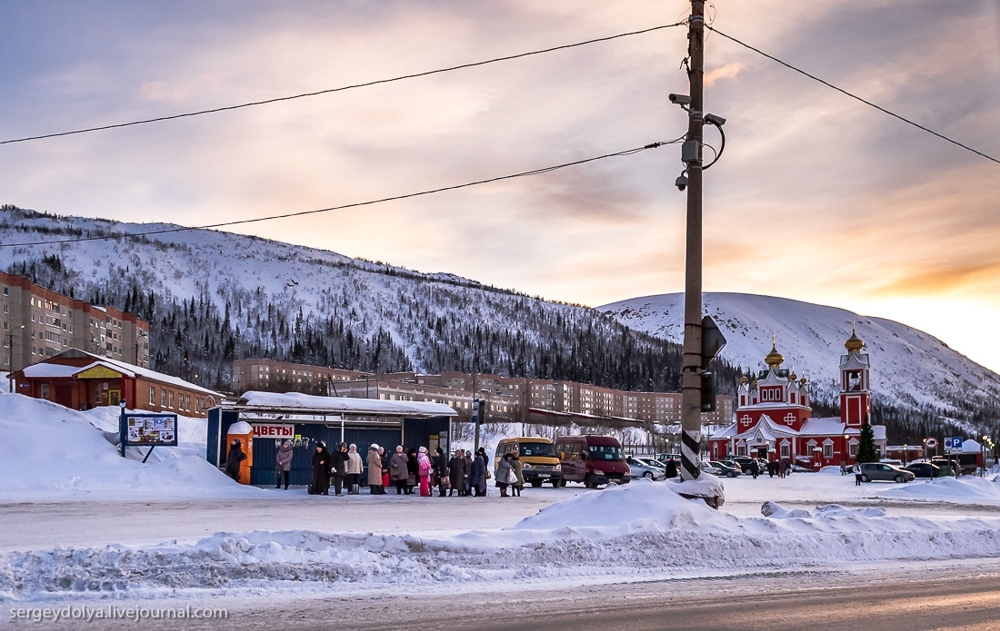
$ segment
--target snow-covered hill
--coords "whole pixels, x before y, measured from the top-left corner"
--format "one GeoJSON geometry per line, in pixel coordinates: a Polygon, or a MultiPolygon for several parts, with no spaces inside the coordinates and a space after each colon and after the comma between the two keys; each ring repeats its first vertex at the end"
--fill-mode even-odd
{"type": "Polygon", "coordinates": [[[457,370],[582,381],[629,389],[662,389],[674,387],[669,367],[674,359],[662,341],[630,330],[591,308],[549,302],[445,273],[428,274],[295,245],[212,230],[180,230],[172,224],[138,224],[52,215],[5,206],[0,210],[0,268],[26,276],[53,290],[96,303],[127,310],[151,321],[150,343],[153,368],[226,389],[233,358],[258,357],[379,372],[414,370],[429,372],[457,370]]]}
{"type": "MultiPolygon", "coordinates": [[[[725,360],[753,371],[763,368],[763,358],[772,348],[772,334],[776,334],[777,348],[785,357],[785,365],[812,382],[814,395],[831,400],[839,393],[838,370],[840,356],[846,352],[843,345],[855,324],[857,333],[866,343],[866,351],[871,357],[873,394],[885,402],[905,407],[932,406],[959,411],[962,400],[979,403],[997,400],[1000,395],[1000,376],[951,349],[943,342],[928,334],[894,321],[860,315],[841,309],[781,298],[737,293],[707,293],[703,295],[704,312],[712,316],[727,338],[727,345],[720,356],[725,360]]],[[[633,328],[679,342],[683,331],[683,294],[668,294],[624,300],[597,308],[633,328]]]]}

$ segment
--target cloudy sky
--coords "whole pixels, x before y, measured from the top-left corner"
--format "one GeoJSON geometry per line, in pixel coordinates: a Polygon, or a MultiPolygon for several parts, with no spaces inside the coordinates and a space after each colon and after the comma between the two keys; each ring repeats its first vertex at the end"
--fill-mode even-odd
{"type": "MultiPolygon", "coordinates": [[[[685,29],[674,28],[529,58],[357,90],[176,121],[0,146],[0,202],[61,214],[198,225],[334,206],[515,173],[676,138],[686,131],[686,114],[666,100],[669,92],[687,92],[685,29]]],[[[705,290],[768,294],[846,308],[923,328],[984,365],[1000,371],[1000,166],[811,81],[716,34],[707,37],[707,110],[728,119],[726,154],[705,176],[705,290]]],[[[651,1],[367,2],[140,1],[96,2],[5,0],[0,5],[0,140],[198,110],[365,82],[678,22],[691,6],[682,0],[651,1]]],[[[233,228],[240,231],[431,272],[446,271],[542,297],[595,306],[636,296],[683,291],[684,196],[671,185],[681,169],[676,145],[542,175],[377,206],[233,228]]],[[[950,137],[1000,159],[1000,0],[811,0],[715,0],[715,28],[950,137]]],[[[706,141],[718,147],[718,135],[709,128],[706,141]]]]}

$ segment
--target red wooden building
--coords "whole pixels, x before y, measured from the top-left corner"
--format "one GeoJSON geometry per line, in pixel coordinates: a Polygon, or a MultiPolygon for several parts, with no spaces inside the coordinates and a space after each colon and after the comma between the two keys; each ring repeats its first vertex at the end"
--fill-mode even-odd
{"type": "MultiPolygon", "coordinates": [[[[848,353],[840,359],[840,417],[813,418],[809,400],[808,381],[781,367],[785,357],[774,346],[765,359],[766,369],[760,371],[752,381],[744,375],[737,393],[736,423],[710,438],[710,454],[715,460],[730,456],[754,456],[770,460],[779,459],[810,467],[853,464],[857,451],[861,429],[870,412],[870,372],[869,355],[862,353],[864,343],[853,330],[845,345],[848,353]]],[[[876,447],[881,449],[885,442],[885,426],[873,426],[876,447]]]]}
{"type": "Polygon", "coordinates": [[[51,401],[73,409],[87,409],[100,406],[117,405],[124,400],[129,409],[159,412],[172,412],[191,417],[206,417],[208,409],[221,403],[223,395],[175,377],[113,359],[102,357],[77,349],[70,349],[12,374],[16,393],[51,401]]]}

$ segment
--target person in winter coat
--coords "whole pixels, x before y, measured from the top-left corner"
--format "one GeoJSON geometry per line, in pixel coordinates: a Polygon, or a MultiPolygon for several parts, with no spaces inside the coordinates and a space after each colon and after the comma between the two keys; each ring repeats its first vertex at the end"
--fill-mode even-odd
{"type": "Polygon", "coordinates": [[[511,474],[513,470],[511,463],[512,457],[509,452],[499,461],[496,472],[496,485],[500,490],[501,497],[509,497],[507,490],[510,485],[511,474]]]}
{"type": "Polygon", "coordinates": [[[396,488],[397,495],[408,493],[406,489],[407,481],[409,473],[407,468],[408,460],[407,456],[404,454],[402,446],[397,446],[396,450],[389,460],[389,475],[396,488]]]}
{"type": "Polygon", "coordinates": [[[471,450],[464,450],[464,457],[466,465],[466,475],[464,481],[464,495],[468,496],[472,494],[472,473],[474,460],[473,459],[473,455],[471,450]]]}
{"type": "Polygon", "coordinates": [[[290,466],[294,455],[292,445],[290,441],[286,440],[279,449],[276,457],[277,465],[277,477],[276,490],[281,487],[282,477],[284,480],[284,488],[288,491],[290,474],[290,466]]]}
{"type": "Polygon", "coordinates": [[[750,469],[753,479],[757,479],[757,478],[760,473],[760,468],[759,463],[755,457],[751,462],[750,469]]]}
{"type": "Polygon", "coordinates": [[[431,497],[430,486],[430,479],[433,469],[433,465],[427,453],[427,447],[421,446],[416,457],[418,466],[419,490],[421,497],[431,497]]]}
{"type": "Polygon", "coordinates": [[[383,491],[388,488],[391,482],[389,470],[389,466],[390,454],[387,454],[385,448],[380,446],[378,450],[379,456],[381,460],[381,465],[383,480],[382,485],[383,491]]]}
{"type": "Polygon", "coordinates": [[[241,464],[247,457],[242,450],[242,445],[239,439],[234,438],[228,452],[225,470],[226,474],[239,483],[239,477],[241,464]]]}
{"type": "Polygon", "coordinates": [[[467,475],[466,463],[463,450],[457,448],[454,455],[448,464],[450,486],[448,494],[450,497],[454,491],[459,496],[464,496],[464,486],[467,475]]]}
{"type": "Polygon", "coordinates": [[[348,452],[346,443],[341,442],[338,446],[335,452],[332,453],[330,457],[332,479],[336,497],[340,496],[347,473],[348,452]]]}
{"type": "Polygon", "coordinates": [[[855,463],[852,470],[855,476],[855,486],[862,486],[862,470],[859,463],[855,463]]]}
{"type": "Polygon", "coordinates": [[[418,485],[419,469],[419,465],[417,459],[417,450],[411,447],[407,453],[407,479],[406,494],[412,494],[414,487],[418,485]]]}
{"type": "Polygon", "coordinates": [[[439,496],[442,497],[445,495],[445,490],[450,487],[447,469],[447,459],[441,447],[437,447],[435,451],[435,455],[432,459],[433,469],[433,478],[432,482],[438,486],[439,490],[439,496]]]}
{"type": "Polygon", "coordinates": [[[367,457],[368,471],[368,483],[371,495],[384,495],[385,489],[383,485],[382,464],[382,459],[380,453],[380,447],[376,444],[372,444],[369,448],[367,457]]]}
{"type": "Polygon", "coordinates": [[[668,461],[666,467],[665,478],[676,478],[678,475],[678,471],[677,464],[674,458],[671,457],[668,461]]]}
{"type": "Polygon", "coordinates": [[[348,453],[347,472],[348,494],[359,495],[360,484],[360,480],[364,465],[361,457],[357,450],[356,444],[350,444],[348,453]]]}
{"type": "Polygon", "coordinates": [[[517,478],[517,483],[511,486],[512,495],[519,497],[524,487],[524,481],[522,464],[519,458],[519,452],[515,450],[511,452],[511,466],[517,478]]]}
{"type": "Polygon", "coordinates": [[[327,450],[324,442],[321,441],[316,444],[316,450],[313,455],[312,460],[313,477],[311,486],[313,494],[317,494],[328,495],[330,480],[330,454],[327,450]]]}
{"type": "Polygon", "coordinates": [[[485,463],[480,454],[476,453],[472,460],[472,464],[469,482],[475,496],[486,496],[485,463]]]}

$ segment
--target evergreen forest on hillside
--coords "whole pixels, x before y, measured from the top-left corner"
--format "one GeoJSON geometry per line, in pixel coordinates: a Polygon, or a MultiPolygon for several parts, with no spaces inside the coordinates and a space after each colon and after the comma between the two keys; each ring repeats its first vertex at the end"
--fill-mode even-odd
{"type": "MultiPolygon", "coordinates": [[[[427,275],[364,260],[279,253],[277,259],[320,269],[328,281],[321,289],[303,285],[297,292],[266,291],[263,286],[250,286],[252,274],[240,278],[220,277],[215,257],[186,244],[168,243],[140,236],[117,240],[112,256],[94,260],[94,270],[71,269],[58,246],[38,256],[25,247],[5,269],[61,294],[134,314],[150,323],[150,364],[153,369],[220,391],[232,391],[232,362],[237,359],[258,358],[378,373],[412,371],[434,374],[448,371],[494,373],[502,376],[568,380],[631,391],[680,392],[682,353],[680,345],[629,328],[604,313],[581,306],[555,303],[448,275],[427,275]],[[174,293],[165,288],[168,272],[152,262],[168,256],[187,265],[173,270],[174,293]]],[[[925,436],[956,434],[970,426],[995,427],[1000,404],[956,396],[940,406],[886,405],[874,392],[871,423],[886,425],[891,441],[917,443],[925,436]]],[[[108,220],[92,220],[93,226],[81,228],[70,220],[4,205],[6,216],[0,227],[26,235],[26,242],[38,236],[92,238],[124,235],[108,220]]],[[[717,359],[712,366],[719,394],[733,395],[741,375],[754,372],[752,367],[735,367],[717,359]]],[[[249,237],[252,248],[241,255],[249,269],[269,253],[269,241],[249,237]]],[[[812,395],[814,416],[836,416],[839,402],[812,395]]]]}

